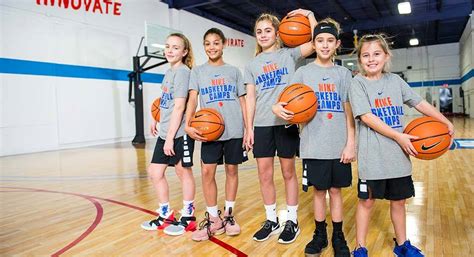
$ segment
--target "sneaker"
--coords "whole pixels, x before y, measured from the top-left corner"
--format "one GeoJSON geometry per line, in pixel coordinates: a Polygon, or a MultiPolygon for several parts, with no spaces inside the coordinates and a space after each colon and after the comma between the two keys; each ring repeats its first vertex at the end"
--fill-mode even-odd
{"type": "Polygon", "coordinates": [[[220,217],[221,212],[219,210],[218,215],[218,217],[214,217],[210,216],[208,212],[205,213],[205,218],[199,225],[199,230],[194,231],[192,235],[192,240],[197,241],[201,241],[208,240],[211,236],[223,234],[225,232],[225,228],[222,220],[220,217]]]}
{"type": "Polygon", "coordinates": [[[352,252],[352,255],[355,257],[368,257],[368,250],[364,247],[360,247],[356,249],[352,252]]]}
{"type": "Polygon", "coordinates": [[[328,246],[328,242],[326,230],[323,232],[316,230],[315,230],[313,235],[313,239],[306,245],[305,250],[305,254],[306,256],[319,257],[322,252],[322,250],[328,246]]]}
{"type": "Polygon", "coordinates": [[[424,255],[420,252],[422,251],[414,246],[412,246],[409,240],[405,241],[403,245],[398,246],[394,237],[395,245],[393,252],[394,252],[396,256],[401,257],[424,257],[424,255]]]}
{"type": "Polygon", "coordinates": [[[193,216],[181,216],[180,220],[175,222],[164,229],[164,233],[168,235],[174,236],[178,236],[183,234],[188,231],[195,231],[197,226],[196,222],[196,218],[193,216]]]}
{"type": "Polygon", "coordinates": [[[226,210],[224,214],[224,219],[223,223],[225,228],[226,235],[231,236],[239,235],[241,230],[240,227],[236,222],[233,215],[232,214],[232,207],[230,207],[228,211],[226,210]]]}
{"type": "Polygon", "coordinates": [[[171,212],[167,218],[161,217],[163,216],[159,216],[155,219],[150,221],[143,222],[141,225],[141,227],[145,230],[152,231],[166,228],[168,226],[174,222],[175,222],[174,213],[172,210],[171,212]]]}
{"type": "Polygon", "coordinates": [[[337,231],[339,232],[333,232],[332,239],[331,239],[335,257],[350,257],[350,251],[348,245],[347,247],[347,242],[342,231],[337,231]]]}
{"type": "Polygon", "coordinates": [[[264,241],[268,239],[271,235],[278,234],[280,231],[280,225],[277,217],[277,221],[275,222],[268,220],[265,221],[262,225],[261,229],[254,234],[253,239],[256,241],[264,241]]]}
{"type": "Polygon", "coordinates": [[[285,222],[285,225],[283,230],[279,237],[278,242],[283,244],[287,244],[291,243],[295,241],[300,232],[300,230],[297,223],[292,222],[294,221],[289,220],[285,222]]]}

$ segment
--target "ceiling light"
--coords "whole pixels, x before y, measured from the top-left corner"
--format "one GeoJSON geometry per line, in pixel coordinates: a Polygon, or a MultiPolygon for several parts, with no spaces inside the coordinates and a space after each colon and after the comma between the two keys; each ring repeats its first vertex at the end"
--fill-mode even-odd
{"type": "Polygon", "coordinates": [[[411,6],[410,2],[406,1],[408,2],[402,2],[398,3],[398,10],[400,14],[407,14],[411,13],[411,6]]]}
{"type": "Polygon", "coordinates": [[[417,46],[419,44],[419,40],[416,38],[411,38],[409,42],[410,46],[417,46]]]}
{"type": "Polygon", "coordinates": [[[349,66],[353,66],[355,64],[352,62],[348,62],[347,65],[349,66]]]}

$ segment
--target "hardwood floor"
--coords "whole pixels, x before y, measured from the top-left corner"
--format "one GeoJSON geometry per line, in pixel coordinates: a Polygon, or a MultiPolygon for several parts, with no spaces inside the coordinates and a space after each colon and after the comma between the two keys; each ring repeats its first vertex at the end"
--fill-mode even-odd
{"type": "MultiPolygon", "coordinates": [[[[251,160],[240,166],[239,176],[240,182],[236,205],[236,219],[242,227],[242,234],[235,237],[217,236],[215,241],[193,242],[189,233],[179,237],[166,236],[161,232],[142,231],[139,224],[154,217],[152,213],[157,206],[157,200],[152,186],[147,178],[146,168],[151,158],[155,140],[150,140],[144,148],[134,147],[127,143],[5,157],[0,158],[1,177],[0,182],[0,256],[39,256],[50,255],[85,256],[235,256],[231,251],[221,246],[221,242],[230,246],[249,256],[303,256],[304,247],[311,238],[314,227],[312,205],[312,192],[305,193],[300,189],[299,220],[302,230],[295,243],[288,245],[278,244],[277,235],[264,242],[254,242],[251,237],[264,220],[265,214],[260,193],[255,161],[251,160]]],[[[407,234],[412,243],[422,249],[426,256],[474,256],[474,182],[474,149],[456,149],[433,161],[413,160],[416,196],[407,202],[407,234]]],[[[389,201],[378,201],[373,211],[368,240],[368,248],[371,256],[392,256],[394,232],[390,220],[389,201]]],[[[353,187],[343,190],[345,218],[344,229],[351,249],[355,248],[355,226],[357,165],[353,164],[353,187]]],[[[171,207],[177,210],[181,208],[181,193],[178,180],[172,168],[167,173],[170,189],[171,207]]],[[[455,118],[456,138],[474,138],[474,119],[455,118]]],[[[197,186],[196,201],[198,221],[202,219],[205,208],[200,179],[200,168],[196,164],[194,171],[197,186]]],[[[275,178],[277,188],[277,209],[285,209],[283,180],[277,164],[275,178]]],[[[225,175],[220,166],[216,176],[219,191],[218,202],[222,210],[225,175]]],[[[330,245],[321,256],[334,256],[330,245]]],[[[301,162],[297,160],[297,173],[300,182],[301,176],[301,162]]],[[[195,151],[195,163],[199,163],[199,151],[195,151]]],[[[329,235],[333,228],[329,225],[329,235]]]]}

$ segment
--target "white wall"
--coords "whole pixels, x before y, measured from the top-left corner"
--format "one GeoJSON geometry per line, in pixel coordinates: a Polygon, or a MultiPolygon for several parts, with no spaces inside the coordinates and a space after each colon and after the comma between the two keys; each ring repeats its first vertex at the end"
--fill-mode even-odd
{"type": "MultiPolygon", "coordinates": [[[[473,49],[474,45],[474,41],[472,37],[472,33],[474,28],[474,24],[472,21],[472,17],[473,11],[469,20],[463,32],[460,42],[461,54],[460,53],[461,58],[460,67],[462,75],[464,76],[473,70],[474,66],[473,62],[474,60],[474,53],[473,49]]],[[[465,105],[466,114],[469,114],[469,117],[474,118],[474,78],[470,79],[462,83],[462,87],[464,91],[465,105]]]]}
{"type": "MultiPolygon", "coordinates": [[[[393,56],[391,63],[391,72],[403,72],[408,82],[423,82],[423,87],[412,87],[415,91],[425,98],[426,94],[430,93],[433,99],[432,103],[436,105],[439,110],[439,92],[440,86],[432,86],[427,82],[445,80],[460,80],[461,74],[459,65],[460,61],[460,43],[451,43],[449,44],[444,44],[392,50],[393,56]],[[413,68],[407,69],[408,65],[413,68]]],[[[462,101],[459,95],[459,91],[460,83],[448,84],[452,89],[454,98],[453,103],[453,113],[462,113],[462,101]]],[[[356,56],[345,55],[337,58],[341,59],[356,59],[356,56]]],[[[416,115],[417,111],[413,109],[407,109],[407,115],[416,115]]]]}
{"type": "MultiPolygon", "coordinates": [[[[38,6],[34,0],[0,0],[0,58],[7,58],[127,70],[132,70],[131,58],[136,52],[140,39],[144,34],[144,21],[180,30],[189,37],[193,45],[197,64],[203,63],[206,59],[202,46],[202,35],[210,27],[219,27],[229,38],[240,38],[245,40],[245,48],[227,48],[224,55],[227,62],[243,69],[245,62],[253,56],[255,42],[252,37],[187,12],[168,9],[167,5],[155,0],[114,0],[122,3],[120,16],[104,15],[77,10],[48,6],[38,6]]],[[[0,156],[114,142],[132,139],[135,133],[134,110],[128,103],[128,82],[112,80],[82,79],[47,76],[21,75],[0,73],[0,156]]],[[[144,95],[145,125],[145,132],[148,137],[148,129],[151,119],[148,110],[152,102],[160,93],[159,84],[145,83],[144,95]]],[[[168,68],[164,66],[152,70],[153,73],[163,73],[168,68]]]]}

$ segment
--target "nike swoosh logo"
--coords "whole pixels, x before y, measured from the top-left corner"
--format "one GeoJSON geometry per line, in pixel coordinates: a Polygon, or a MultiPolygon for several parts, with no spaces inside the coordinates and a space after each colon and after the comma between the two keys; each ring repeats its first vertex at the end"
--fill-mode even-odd
{"type": "Polygon", "coordinates": [[[438,142],[428,146],[426,146],[423,144],[422,143],[421,149],[424,151],[431,149],[440,144],[443,140],[442,140],[438,142]]]}
{"type": "Polygon", "coordinates": [[[219,77],[220,75],[221,74],[218,74],[214,75],[214,77],[219,77]]]}
{"type": "Polygon", "coordinates": [[[378,95],[382,95],[383,94],[383,90],[382,92],[377,92],[378,95]]]}
{"type": "Polygon", "coordinates": [[[326,81],[327,80],[331,78],[323,78],[323,81],[326,81]]]}
{"type": "Polygon", "coordinates": [[[322,26],[321,29],[323,29],[332,28],[330,26],[322,26]]]}

